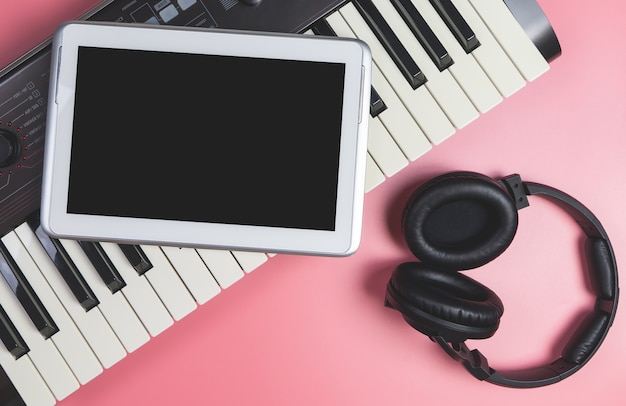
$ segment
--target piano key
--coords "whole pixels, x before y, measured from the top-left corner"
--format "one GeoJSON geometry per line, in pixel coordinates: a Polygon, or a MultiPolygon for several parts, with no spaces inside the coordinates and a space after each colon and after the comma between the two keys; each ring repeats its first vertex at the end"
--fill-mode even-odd
{"type": "Polygon", "coordinates": [[[74,297],[72,292],[56,269],[54,264],[41,245],[30,227],[23,223],[14,230],[21,242],[25,247],[47,281],[93,350],[102,365],[107,369],[126,356],[126,351],[97,306],[87,312],[74,297]]]}
{"type": "Polygon", "coordinates": [[[395,34],[393,29],[389,26],[372,1],[368,0],[354,0],[353,4],[370,27],[402,73],[411,86],[415,89],[425,83],[428,79],[409,54],[401,41],[395,34]]]}
{"type": "Polygon", "coordinates": [[[381,184],[386,180],[384,175],[377,165],[374,161],[370,154],[368,153],[366,161],[366,168],[365,189],[365,193],[369,192],[381,184]]]}
{"type": "Polygon", "coordinates": [[[198,304],[204,304],[221,292],[219,285],[198,254],[194,249],[162,246],[162,250],[196,301],[198,304]]]}
{"type": "Polygon", "coordinates": [[[371,87],[370,104],[370,116],[375,117],[387,109],[386,105],[374,87],[371,87]]]}
{"type": "Polygon", "coordinates": [[[237,251],[231,251],[236,260],[244,271],[244,272],[248,273],[252,271],[260,266],[266,262],[268,258],[266,254],[257,252],[237,251]]]}
{"type": "Polygon", "coordinates": [[[481,46],[475,49],[472,54],[497,88],[503,97],[508,97],[518,91],[526,85],[526,81],[493,36],[481,18],[476,12],[468,0],[452,0],[456,8],[461,12],[468,23],[481,39],[481,46]]]}
{"type": "Polygon", "coordinates": [[[28,346],[13,324],[2,306],[0,306],[0,338],[7,350],[12,354],[15,359],[18,359],[29,351],[28,346]]]}
{"type": "MultiPolygon", "coordinates": [[[[403,111],[396,114],[393,109],[407,110],[420,128],[421,132],[427,136],[428,140],[411,141],[422,145],[429,140],[434,144],[438,144],[453,134],[456,130],[425,86],[414,90],[406,82],[374,35],[355,9],[349,3],[338,12],[326,18],[329,22],[341,36],[360,38],[370,45],[373,57],[373,70],[378,72],[384,76],[380,78],[373,74],[372,82],[381,81],[386,82],[376,87],[382,92],[380,86],[392,87],[393,101],[388,100],[383,93],[383,97],[390,108],[379,116],[389,132],[394,138],[409,160],[414,160],[415,156],[407,152],[406,148],[394,131],[401,131],[397,134],[403,134],[401,117],[388,118],[384,116],[404,115],[403,111]],[[399,108],[395,103],[398,96],[404,106],[399,108]]],[[[411,138],[418,135],[410,135],[411,138]]]]}
{"type": "Polygon", "coordinates": [[[496,38],[509,57],[527,81],[532,81],[544,73],[549,69],[549,65],[502,0],[471,0],[469,1],[496,38]]]}
{"type": "Polygon", "coordinates": [[[128,353],[134,351],[149,341],[150,337],[139,318],[130,305],[124,295],[120,292],[112,294],[100,279],[96,271],[76,241],[63,239],[58,241],[60,241],[80,270],[89,285],[100,299],[100,303],[97,307],[102,313],[105,318],[128,353]]]}
{"type": "Polygon", "coordinates": [[[0,239],[12,257],[23,271],[25,277],[29,282],[47,310],[57,322],[59,330],[51,339],[77,379],[81,384],[85,384],[103,372],[103,367],[79,331],[54,292],[50,287],[15,233],[11,232],[0,239]]]}
{"type": "Polygon", "coordinates": [[[410,0],[391,0],[394,6],[421,44],[437,68],[442,71],[450,66],[454,63],[453,59],[421,15],[419,11],[413,5],[410,0]]]}
{"type": "Polygon", "coordinates": [[[187,289],[182,281],[158,246],[142,245],[140,246],[153,265],[153,267],[148,273],[144,274],[156,292],[174,320],[179,320],[196,309],[197,304],[191,294],[187,289]]]}
{"type": "Polygon", "coordinates": [[[448,50],[456,63],[448,69],[479,112],[484,113],[499,104],[503,99],[501,95],[486,73],[485,73],[472,54],[468,54],[461,48],[448,28],[433,8],[428,0],[401,0],[410,2],[422,12],[422,15],[434,32],[448,50]]]}
{"type": "Polygon", "coordinates": [[[141,275],[151,269],[152,265],[147,257],[140,247],[136,245],[120,244],[118,245],[128,260],[138,273],[141,275]]]}
{"type": "Polygon", "coordinates": [[[6,281],[2,280],[0,283],[0,304],[5,310],[11,320],[24,339],[30,349],[29,353],[17,360],[18,362],[28,357],[33,363],[35,367],[53,394],[56,399],[63,399],[76,390],[80,385],[65,361],[61,356],[56,347],[53,340],[49,339],[44,339],[32,323],[27,314],[17,299],[12,293],[11,289],[6,281]]]}
{"type": "Polygon", "coordinates": [[[46,308],[44,306],[20,268],[2,242],[0,242],[0,271],[8,285],[28,315],[33,324],[44,338],[49,338],[60,330],[46,308]]]}
{"type": "Polygon", "coordinates": [[[56,269],[62,277],[74,296],[85,310],[89,310],[96,306],[99,302],[93,291],[86,282],[80,272],[59,241],[48,236],[41,227],[39,220],[38,214],[29,217],[27,221],[28,225],[53,263],[56,269]]]}
{"type": "MultiPolygon", "coordinates": [[[[314,23],[310,31],[306,31],[305,34],[311,33],[316,35],[320,35],[332,37],[336,37],[337,35],[332,28],[325,19],[320,19],[314,23]]],[[[387,108],[384,102],[376,91],[373,86],[371,86],[370,103],[370,116],[375,117],[387,108]]]]}
{"type": "Polygon", "coordinates": [[[465,53],[470,53],[480,46],[480,41],[472,29],[465,20],[458,10],[450,0],[430,0],[430,2],[440,16],[463,49],[465,53]]]}
{"type": "Polygon", "coordinates": [[[15,388],[17,392],[26,405],[47,406],[53,406],[56,402],[55,398],[28,356],[22,357],[15,361],[9,352],[0,350],[0,365],[15,388]]]}
{"type": "Polygon", "coordinates": [[[102,242],[100,246],[104,253],[110,260],[126,283],[126,287],[122,288],[121,292],[126,298],[150,335],[154,337],[169,328],[174,322],[167,309],[144,275],[139,275],[126,259],[118,245],[111,243],[106,243],[102,242]]]}
{"type": "Polygon", "coordinates": [[[478,117],[479,113],[462,89],[448,70],[440,72],[433,63],[392,5],[388,0],[372,0],[382,15],[394,29],[397,35],[406,46],[410,54],[417,63],[419,63],[429,80],[425,85],[455,127],[459,129],[464,127],[478,117]]]}
{"type": "Polygon", "coordinates": [[[114,293],[126,286],[126,283],[119,273],[115,266],[108,257],[99,243],[90,241],[79,241],[79,244],[102,279],[111,292],[114,293]]]}
{"type": "Polygon", "coordinates": [[[390,177],[397,173],[402,169],[408,165],[408,161],[380,121],[381,120],[370,119],[369,125],[368,148],[374,161],[386,177],[390,177]]]}
{"type": "Polygon", "coordinates": [[[223,289],[227,288],[244,276],[244,272],[243,271],[233,256],[229,251],[209,249],[198,249],[196,250],[207,267],[221,287],[223,289]]]}

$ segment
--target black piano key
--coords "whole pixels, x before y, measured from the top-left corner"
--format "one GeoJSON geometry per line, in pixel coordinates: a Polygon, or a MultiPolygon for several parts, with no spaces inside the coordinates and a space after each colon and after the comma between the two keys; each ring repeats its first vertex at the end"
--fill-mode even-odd
{"type": "Polygon", "coordinates": [[[140,247],[136,245],[120,244],[118,245],[123,253],[136,271],[140,275],[142,275],[153,267],[149,259],[140,247]]]}
{"type": "Polygon", "coordinates": [[[86,241],[79,241],[79,244],[107,287],[113,293],[115,293],[127,285],[126,284],[122,277],[100,244],[96,242],[86,241]]]}
{"type": "Polygon", "coordinates": [[[386,105],[373,86],[371,88],[370,112],[371,117],[375,117],[387,109],[386,105]]]}
{"type": "Polygon", "coordinates": [[[59,241],[48,236],[41,227],[38,215],[33,215],[28,218],[27,223],[54,264],[57,270],[65,281],[72,293],[84,309],[88,311],[98,305],[99,301],[96,296],[67,252],[59,241]]]}
{"type": "Polygon", "coordinates": [[[419,12],[410,0],[390,0],[407,25],[409,27],[439,71],[443,71],[454,63],[452,58],[419,12]]]}
{"type": "Polygon", "coordinates": [[[427,79],[396,35],[372,2],[369,0],[355,0],[353,3],[392,59],[414,90],[425,83],[427,79]]]}
{"type": "Polygon", "coordinates": [[[0,338],[7,349],[14,357],[16,359],[18,359],[29,351],[29,349],[27,345],[12,322],[2,306],[0,304],[0,338]]]}
{"type": "Polygon", "coordinates": [[[35,326],[45,339],[49,338],[59,330],[52,318],[39,299],[17,264],[12,257],[4,244],[0,241],[0,272],[35,326]]]}
{"type": "MultiPolygon", "coordinates": [[[[371,87],[370,108],[370,113],[371,117],[376,117],[381,113],[386,110],[387,106],[382,99],[373,86],[371,87]]],[[[326,19],[320,19],[314,23],[311,29],[316,35],[331,36],[338,36],[333,29],[328,23],[326,19]]]]}
{"type": "Polygon", "coordinates": [[[446,24],[466,53],[469,53],[476,49],[480,44],[478,38],[454,5],[450,0],[430,0],[430,2],[436,10],[442,19],[446,24]]]}

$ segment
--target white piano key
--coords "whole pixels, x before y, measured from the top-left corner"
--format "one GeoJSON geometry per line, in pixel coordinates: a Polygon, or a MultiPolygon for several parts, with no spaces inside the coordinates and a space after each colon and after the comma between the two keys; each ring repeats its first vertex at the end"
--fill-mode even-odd
{"type": "Polygon", "coordinates": [[[428,0],[411,0],[429,26],[454,60],[454,64],[448,68],[450,72],[454,77],[477,109],[483,114],[500,103],[503,99],[496,87],[471,54],[466,53],[455,38],[452,33],[428,0]]]}
{"type": "Polygon", "coordinates": [[[212,298],[219,294],[221,290],[218,283],[209,271],[197,252],[194,249],[162,246],[161,248],[170,262],[185,284],[188,289],[199,304],[205,303],[212,298]]]}
{"type": "MultiPolygon", "coordinates": [[[[369,28],[356,9],[350,4],[343,7],[340,12],[329,16],[327,20],[339,35],[345,37],[357,37],[369,44],[373,57],[373,68],[379,69],[388,83],[386,87],[391,86],[396,94],[393,99],[399,97],[405,107],[431,143],[438,144],[452,135],[456,130],[426,87],[421,85],[418,89],[413,89],[404,78],[374,34],[369,28]]],[[[387,105],[390,111],[392,108],[378,86],[373,84],[387,105]]],[[[390,127],[384,122],[392,136],[394,135],[390,127]]],[[[382,118],[387,111],[378,116],[382,118]]],[[[373,77],[372,81],[380,79],[373,77]]]]}
{"type": "Polygon", "coordinates": [[[126,351],[100,311],[97,307],[87,312],[82,308],[61,276],[57,271],[54,265],[39,243],[35,235],[27,224],[22,224],[14,230],[25,247],[47,281],[95,353],[102,365],[107,369],[126,356],[126,351]]]}
{"type": "Polygon", "coordinates": [[[369,153],[368,152],[366,163],[365,193],[369,192],[374,189],[385,181],[386,179],[383,173],[379,168],[369,153]]]}
{"type": "Polygon", "coordinates": [[[98,298],[100,303],[97,307],[102,313],[128,353],[133,352],[151,339],[149,334],[121,291],[113,295],[101,280],[99,276],[76,241],[64,239],[60,241],[77,266],[80,270],[83,276],[98,298]]]}
{"type": "Polygon", "coordinates": [[[544,73],[549,69],[549,65],[502,0],[469,0],[474,8],[515,65],[527,81],[532,81],[544,73]]]}
{"type": "Polygon", "coordinates": [[[390,177],[397,173],[408,165],[408,161],[380,121],[376,118],[370,118],[369,126],[368,149],[377,166],[381,169],[386,177],[390,177]]]}
{"type": "Polygon", "coordinates": [[[508,97],[518,91],[526,85],[526,81],[506,54],[468,0],[451,0],[466,21],[479,39],[481,45],[472,52],[472,54],[504,97],[508,97]]]}
{"type": "MultiPolygon", "coordinates": [[[[412,161],[418,158],[427,152],[432,148],[431,144],[388,82],[380,70],[384,69],[378,65],[379,61],[375,58],[372,67],[372,84],[386,104],[388,108],[377,116],[383,124],[407,158],[412,161]]],[[[334,13],[327,18],[328,23],[332,26],[338,36],[345,37],[356,37],[340,14],[334,13]]],[[[389,60],[390,65],[385,68],[398,72],[394,64],[389,60]]],[[[408,84],[400,74],[400,78],[408,87],[408,84]]],[[[354,11],[358,17],[358,11],[354,11]]]]}
{"type": "Polygon", "coordinates": [[[30,358],[56,399],[61,400],[78,389],[80,385],[78,381],[62,357],[52,340],[45,340],[33,324],[4,279],[0,280],[0,303],[30,349],[26,356],[30,358]]]}
{"type": "Polygon", "coordinates": [[[2,237],[2,241],[38,296],[42,303],[60,329],[51,338],[59,351],[80,383],[85,384],[103,372],[103,367],[85,340],[51,288],[41,274],[38,268],[15,233],[11,232],[2,237]]]}
{"type": "Polygon", "coordinates": [[[239,264],[242,269],[247,273],[252,271],[260,266],[266,262],[268,258],[266,254],[257,252],[235,251],[231,251],[233,255],[239,264]]]}
{"type": "Polygon", "coordinates": [[[230,252],[225,250],[203,249],[197,249],[199,255],[219,284],[224,289],[230,286],[244,276],[244,272],[230,252]]]}
{"type": "Polygon", "coordinates": [[[128,261],[121,250],[116,244],[103,242],[99,243],[120,274],[126,285],[121,291],[139,318],[150,335],[154,337],[169,328],[174,322],[168,311],[161,301],[159,297],[145,278],[139,275],[128,261]]]}
{"type": "Polygon", "coordinates": [[[440,72],[393,6],[388,0],[372,0],[382,15],[393,28],[395,32],[424,73],[428,80],[425,85],[455,127],[459,129],[464,127],[478,117],[479,113],[449,71],[445,70],[440,72]]]}
{"type": "Polygon", "coordinates": [[[11,354],[4,347],[0,347],[0,365],[4,370],[7,376],[26,405],[45,406],[51,406],[57,402],[39,373],[34,366],[31,360],[27,355],[15,360],[11,354]]]}
{"type": "Polygon", "coordinates": [[[197,308],[197,304],[193,297],[158,246],[145,245],[141,245],[142,249],[148,257],[153,265],[153,268],[146,272],[144,275],[153,287],[174,319],[179,320],[187,315],[197,308]]]}

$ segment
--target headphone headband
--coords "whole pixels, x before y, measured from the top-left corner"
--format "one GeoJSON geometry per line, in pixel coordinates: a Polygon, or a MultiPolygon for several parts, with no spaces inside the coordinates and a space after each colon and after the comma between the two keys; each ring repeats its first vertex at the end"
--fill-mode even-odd
{"type": "Polygon", "coordinates": [[[560,190],[541,184],[523,181],[518,174],[503,178],[498,182],[504,185],[515,201],[518,210],[529,205],[527,196],[536,195],[548,198],[569,213],[582,228],[587,237],[586,248],[588,263],[594,282],[597,298],[594,311],[583,321],[565,347],[560,358],[546,365],[524,370],[499,372],[490,367],[487,358],[476,349],[470,350],[464,342],[450,343],[440,336],[430,337],[436,342],[454,359],[462,363],[469,372],[478,379],[504,386],[522,388],[537,387],[555,383],[573,374],[589,361],[603,342],[613,322],[617,308],[619,294],[618,275],[614,253],[607,234],[597,217],[580,202],[560,190]]]}

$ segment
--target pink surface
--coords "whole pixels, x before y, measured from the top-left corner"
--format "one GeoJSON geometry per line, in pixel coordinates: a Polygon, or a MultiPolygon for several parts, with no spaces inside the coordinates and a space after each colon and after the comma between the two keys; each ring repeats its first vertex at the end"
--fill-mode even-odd
{"type": "MultiPolygon", "coordinates": [[[[385,285],[395,264],[412,258],[399,236],[399,213],[406,197],[424,179],[449,170],[466,169],[496,177],[519,172],[524,179],[552,185],[578,198],[599,217],[610,235],[620,266],[626,255],[626,217],[624,213],[626,161],[626,98],[624,2],[614,0],[602,2],[539,0],[560,38],[564,51],[550,71],[366,196],[362,247],[354,256],[342,259],[277,256],[60,403],[64,406],[206,404],[316,405],[451,404],[458,402],[467,405],[591,404],[622,405],[626,400],[626,351],[626,317],[621,310],[603,346],[587,366],[564,382],[540,389],[518,390],[503,388],[475,380],[428,339],[407,326],[396,312],[382,307],[385,285]]],[[[534,198],[529,209],[520,212],[520,229],[510,249],[494,262],[469,274],[495,290],[507,308],[494,338],[469,344],[481,349],[496,369],[530,366],[556,358],[574,319],[593,305],[578,250],[582,234],[571,219],[550,204],[534,198]]],[[[4,66],[51,34],[56,25],[90,8],[96,0],[6,0],[0,18],[0,66],[4,66]]]]}

